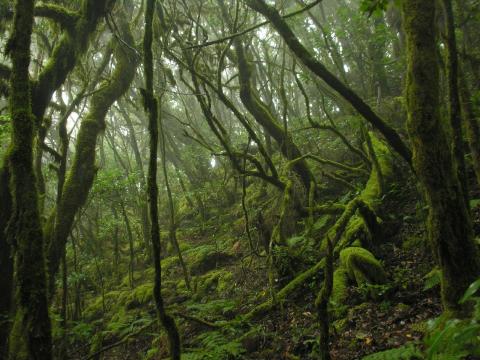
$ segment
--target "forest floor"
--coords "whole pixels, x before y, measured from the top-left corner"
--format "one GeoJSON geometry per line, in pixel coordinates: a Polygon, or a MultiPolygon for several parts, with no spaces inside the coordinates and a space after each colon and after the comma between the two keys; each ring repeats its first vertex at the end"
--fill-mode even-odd
{"type": "MultiPolygon", "coordinates": [[[[378,296],[373,301],[365,289],[358,288],[352,285],[348,289],[348,313],[341,332],[332,333],[331,350],[332,360],[349,360],[360,359],[368,354],[399,347],[408,342],[421,340],[427,327],[427,321],[440,315],[441,308],[438,285],[426,290],[426,278],[434,265],[428,249],[421,245],[422,241],[415,241],[424,237],[422,226],[406,222],[401,224],[396,224],[397,233],[380,246],[376,254],[381,259],[390,280],[388,285],[378,288],[378,296]],[[412,239],[410,244],[404,245],[405,239],[412,239]]],[[[316,293],[304,290],[293,299],[289,299],[283,312],[277,311],[268,315],[263,321],[269,333],[274,334],[270,340],[260,344],[261,349],[251,354],[249,359],[315,359],[315,349],[319,336],[316,320],[314,305],[316,293]]]]}
{"type": "MultiPolygon", "coordinates": [[[[164,266],[164,294],[169,309],[176,317],[181,333],[186,360],[197,359],[293,360],[317,358],[319,331],[314,304],[321,278],[311,280],[284,301],[282,308],[272,310],[264,316],[247,324],[235,322],[239,314],[248,313],[255,305],[270,299],[265,259],[246,256],[248,246],[239,247],[239,238],[242,231],[241,221],[225,222],[222,226],[199,233],[193,232],[179,234],[183,245],[186,262],[191,265],[193,296],[186,289],[181,270],[174,254],[161,261],[164,266]],[[202,254],[210,254],[200,261],[202,254]]],[[[385,239],[375,252],[386,270],[389,281],[387,285],[370,288],[359,288],[353,285],[348,288],[348,310],[340,331],[334,332],[331,338],[331,355],[333,360],[354,360],[375,352],[395,348],[412,341],[419,343],[427,327],[428,320],[437,317],[441,312],[438,283],[435,276],[431,252],[425,244],[425,225],[419,220],[418,211],[412,203],[399,203],[390,200],[385,206],[385,213],[397,214],[384,222],[386,229],[385,239]]],[[[127,327],[132,334],[143,324],[155,319],[155,310],[151,292],[151,271],[146,269],[147,276],[138,281],[132,293],[125,288],[106,294],[108,314],[96,322],[101,324],[96,331],[103,329],[103,337],[99,348],[108,346],[123,339],[127,327]],[[129,322],[129,327],[117,324],[129,322]],[[112,330],[116,325],[120,330],[112,330]]],[[[167,341],[164,334],[158,338],[154,332],[143,331],[104,353],[103,359],[164,359],[167,355],[167,341]]],[[[480,230],[480,207],[475,207],[475,228],[480,230]]],[[[91,319],[100,316],[91,304],[86,312],[91,319]]],[[[92,304],[99,304],[98,298],[92,304]]]]}

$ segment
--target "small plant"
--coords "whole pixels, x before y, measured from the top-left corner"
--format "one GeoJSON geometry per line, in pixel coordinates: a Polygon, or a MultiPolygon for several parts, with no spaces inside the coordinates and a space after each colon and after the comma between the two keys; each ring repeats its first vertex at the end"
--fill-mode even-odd
{"type": "Polygon", "coordinates": [[[443,315],[427,323],[427,335],[423,342],[423,351],[420,353],[420,346],[414,343],[411,343],[399,348],[377,353],[365,357],[361,360],[399,360],[414,359],[437,360],[459,360],[464,359],[468,356],[480,356],[480,279],[471,284],[459,302],[461,304],[472,303],[473,312],[470,318],[464,319],[448,319],[443,315]]]}
{"type": "Polygon", "coordinates": [[[425,339],[426,351],[426,360],[439,359],[447,359],[451,360],[462,359],[466,356],[471,355],[480,355],[480,297],[477,293],[480,288],[480,278],[470,285],[465,294],[459,303],[464,304],[470,301],[473,305],[473,310],[472,317],[468,319],[446,319],[442,316],[428,323],[429,324],[430,335],[425,339]]]}
{"type": "Polygon", "coordinates": [[[199,349],[194,349],[182,355],[182,360],[231,360],[238,359],[245,351],[241,343],[237,341],[229,341],[225,335],[217,331],[210,332],[201,334],[195,339],[200,345],[199,349]]]}
{"type": "Polygon", "coordinates": [[[375,284],[365,283],[358,286],[358,289],[361,295],[364,300],[373,299],[380,299],[382,298],[392,290],[392,286],[389,284],[375,284]]]}

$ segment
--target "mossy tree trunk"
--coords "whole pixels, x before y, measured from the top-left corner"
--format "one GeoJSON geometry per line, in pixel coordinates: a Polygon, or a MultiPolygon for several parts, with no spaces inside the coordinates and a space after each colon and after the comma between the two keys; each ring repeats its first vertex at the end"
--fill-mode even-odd
{"type": "Polygon", "coordinates": [[[474,242],[471,221],[460,181],[457,174],[455,160],[450,150],[449,138],[444,130],[440,113],[439,92],[439,78],[436,35],[431,29],[435,29],[435,1],[405,0],[403,8],[405,30],[407,37],[407,54],[408,70],[407,75],[408,129],[413,145],[413,165],[425,193],[425,199],[429,208],[428,223],[428,235],[437,260],[442,271],[442,297],[444,309],[456,312],[459,308],[458,302],[466,289],[480,274],[480,259],[477,247],[474,242]]]}
{"type": "Polygon", "coordinates": [[[11,196],[9,188],[10,170],[8,166],[2,166],[0,169],[0,200],[0,270],[1,274],[0,279],[0,289],[2,289],[2,296],[0,296],[0,358],[6,358],[8,350],[8,338],[10,326],[10,317],[12,308],[13,276],[13,253],[10,245],[7,241],[6,235],[3,230],[7,225],[12,206],[11,201],[11,196]]]}
{"type": "Polygon", "coordinates": [[[476,176],[477,184],[480,185],[480,129],[474,107],[472,101],[472,97],[465,76],[461,70],[459,80],[459,89],[462,114],[463,120],[465,124],[466,134],[470,151],[472,166],[476,176]]]}
{"type": "Polygon", "coordinates": [[[446,67],[449,101],[449,112],[450,122],[453,130],[452,149],[456,163],[458,176],[468,208],[468,186],[464,153],[464,142],[462,125],[461,108],[459,89],[459,71],[456,36],[455,31],[455,24],[452,4],[452,0],[442,0],[445,15],[447,52],[446,53],[446,67]]]}
{"type": "Polygon", "coordinates": [[[10,185],[13,207],[6,233],[8,241],[15,247],[16,315],[9,343],[9,358],[14,359],[51,359],[51,327],[48,310],[45,264],[43,253],[43,236],[38,207],[39,203],[33,166],[33,153],[34,123],[31,108],[31,92],[29,78],[30,49],[33,20],[34,0],[16,0],[13,32],[7,46],[7,51],[12,59],[12,71],[10,83],[10,100],[9,104],[13,130],[8,159],[11,172],[10,185]]]}
{"type": "Polygon", "coordinates": [[[149,212],[151,224],[151,242],[153,250],[153,257],[155,273],[154,286],[153,293],[159,318],[167,333],[170,347],[170,356],[172,360],[180,360],[181,352],[181,346],[179,333],[174,320],[166,311],[163,298],[161,292],[162,277],[161,266],[161,252],[160,233],[158,217],[158,197],[157,174],[157,158],[159,134],[158,127],[158,103],[153,92],[153,54],[152,50],[153,36],[153,18],[156,0],[148,0],[145,12],[145,30],[143,46],[144,54],[144,67],[146,87],[143,93],[145,109],[148,113],[149,123],[150,145],[149,163],[147,181],[147,186],[149,206],[149,212]]]}
{"type": "MultiPolygon", "coordinates": [[[[65,32],[54,49],[51,57],[35,82],[33,82],[31,104],[34,120],[37,124],[41,122],[53,94],[64,82],[68,74],[72,71],[81,55],[86,50],[91,33],[95,30],[99,20],[106,11],[108,2],[112,6],[115,1],[102,0],[84,0],[80,11],[71,18],[69,29],[76,29],[73,31],[65,32]]],[[[0,278],[0,283],[3,294],[0,303],[0,321],[9,311],[11,299],[13,275],[13,263],[10,255],[12,250],[4,235],[8,220],[12,214],[12,199],[9,191],[7,185],[10,180],[10,169],[8,169],[8,159],[4,159],[0,172],[2,176],[1,180],[0,205],[0,270],[2,274],[0,278]]],[[[0,355],[6,341],[4,335],[8,333],[6,324],[0,331],[0,355]]]]}
{"type": "MultiPolygon", "coordinates": [[[[92,97],[89,112],[81,123],[77,139],[76,150],[71,169],[66,178],[54,223],[49,224],[47,233],[49,241],[48,248],[48,268],[50,279],[50,296],[52,296],[55,275],[57,274],[60,262],[65,250],[65,245],[75,217],[79,209],[85,202],[92,185],[97,169],[95,163],[97,138],[105,129],[105,119],[110,106],[121,97],[129,87],[134,78],[137,62],[137,58],[133,51],[122,43],[118,42],[115,50],[116,64],[115,69],[111,77],[92,97]]],[[[123,13],[119,18],[119,29],[123,41],[131,47],[133,46],[133,38],[123,13]]]]}

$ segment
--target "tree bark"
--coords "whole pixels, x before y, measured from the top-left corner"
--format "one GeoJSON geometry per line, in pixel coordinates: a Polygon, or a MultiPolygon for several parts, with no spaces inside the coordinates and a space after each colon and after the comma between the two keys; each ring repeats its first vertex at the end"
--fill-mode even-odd
{"type": "Polygon", "coordinates": [[[431,245],[442,272],[441,288],[443,305],[445,310],[456,312],[460,310],[458,302],[467,288],[480,275],[480,259],[477,247],[474,242],[472,226],[464,196],[450,149],[449,140],[441,122],[439,95],[439,78],[436,33],[431,29],[435,29],[435,1],[406,0],[403,7],[405,32],[407,37],[407,93],[408,115],[407,127],[413,144],[413,166],[424,190],[426,202],[429,208],[427,228],[431,245]]]}
{"type": "MultiPolygon", "coordinates": [[[[54,225],[49,224],[48,263],[48,268],[50,279],[50,296],[52,296],[55,275],[58,271],[60,261],[65,250],[65,245],[73,223],[75,216],[80,208],[85,202],[93,182],[97,169],[95,163],[97,139],[99,134],[105,129],[105,118],[111,105],[125,93],[134,78],[137,61],[136,55],[122,43],[118,42],[115,52],[117,63],[109,82],[94,94],[91,101],[89,114],[82,120],[77,139],[76,150],[71,169],[68,174],[63,188],[62,195],[54,225]]],[[[133,46],[133,39],[127,22],[124,16],[120,16],[119,28],[123,41],[129,45],[133,46]]]]}
{"type": "Polygon", "coordinates": [[[151,242],[153,250],[153,255],[155,274],[153,293],[160,322],[164,326],[168,336],[170,349],[170,356],[172,360],[180,360],[181,352],[181,347],[180,338],[177,327],[174,320],[166,311],[163,298],[161,292],[161,282],[162,278],[161,263],[161,253],[160,232],[158,218],[158,197],[157,174],[157,161],[158,141],[159,137],[158,130],[158,104],[153,92],[153,54],[152,50],[153,34],[153,16],[155,9],[155,0],[147,0],[145,15],[145,31],[143,44],[144,56],[144,66],[146,86],[143,94],[145,109],[148,113],[149,123],[150,145],[149,163],[147,181],[147,186],[149,206],[149,212],[151,224],[151,242]]]}
{"type": "Polygon", "coordinates": [[[16,314],[9,342],[9,359],[43,359],[48,360],[52,358],[51,325],[48,311],[47,290],[42,227],[38,207],[39,203],[33,164],[34,119],[32,115],[29,74],[31,34],[32,35],[34,0],[16,0],[13,31],[6,48],[12,60],[12,72],[10,82],[10,95],[9,104],[13,130],[11,144],[8,155],[8,160],[11,172],[11,196],[13,201],[12,213],[6,232],[7,239],[14,245],[15,252],[16,314]]]}

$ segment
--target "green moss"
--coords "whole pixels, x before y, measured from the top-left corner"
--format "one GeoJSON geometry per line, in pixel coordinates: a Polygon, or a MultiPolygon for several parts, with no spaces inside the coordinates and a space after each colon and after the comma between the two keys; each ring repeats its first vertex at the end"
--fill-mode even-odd
{"type": "Polygon", "coordinates": [[[346,268],[349,278],[357,283],[358,286],[365,284],[383,284],[387,282],[387,277],[382,265],[380,263],[368,250],[360,247],[350,247],[340,251],[340,263],[346,268]]]}
{"type": "Polygon", "coordinates": [[[14,324],[11,330],[9,338],[9,360],[29,360],[27,349],[26,339],[27,339],[26,335],[23,331],[21,324],[21,320],[23,316],[20,309],[16,314],[14,324]]]}
{"type": "Polygon", "coordinates": [[[348,272],[343,266],[334,271],[333,280],[332,293],[330,298],[330,302],[331,310],[336,318],[341,318],[347,309],[345,302],[348,297],[348,272]]]}
{"type": "Polygon", "coordinates": [[[412,235],[408,237],[403,241],[402,248],[406,250],[411,250],[415,249],[422,248],[425,246],[425,241],[423,237],[421,236],[416,235],[412,235]]]}
{"type": "Polygon", "coordinates": [[[212,292],[214,292],[218,294],[222,294],[231,290],[232,290],[232,281],[233,275],[231,272],[220,269],[216,270],[213,270],[202,276],[195,278],[194,283],[194,287],[198,296],[204,296],[212,292]]]}
{"type": "Polygon", "coordinates": [[[131,292],[129,294],[126,300],[126,304],[125,304],[127,308],[133,308],[148,304],[149,302],[153,301],[153,283],[149,282],[138,286],[131,292]]]}
{"type": "Polygon", "coordinates": [[[343,318],[341,319],[335,320],[332,325],[336,332],[337,333],[342,333],[345,329],[348,323],[348,319],[347,318],[343,318]]]}
{"type": "Polygon", "coordinates": [[[382,187],[380,183],[381,179],[388,182],[393,176],[393,170],[392,163],[393,157],[391,152],[385,143],[372,133],[369,133],[371,140],[372,146],[380,168],[381,177],[375,169],[373,169],[365,187],[360,196],[362,200],[376,209],[378,203],[383,194],[381,193],[382,187]]]}
{"type": "Polygon", "coordinates": [[[354,241],[359,241],[365,243],[369,243],[371,240],[371,235],[365,223],[363,218],[357,215],[352,217],[345,230],[345,234],[342,240],[344,240],[340,243],[346,246],[350,243],[354,241]]]}
{"type": "Polygon", "coordinates": [[[428,321],[421,321],[411,325],[410,329],[413,331],[419,332],[422,333],[427,333],[428,329],[429,329],[428,325],[428,321]]]}
{"type": "Polygon", "coordinates": [[[225,265],[231,262],[234,257],[226,252],[218,250],[216,246],[207,244],[209,245],[202,245],[188,250],[184,252],[185,262],[189,265],[190,269],[190,273],[193,275],[200,275],[205,273],[220,266],[225,265]]]}

